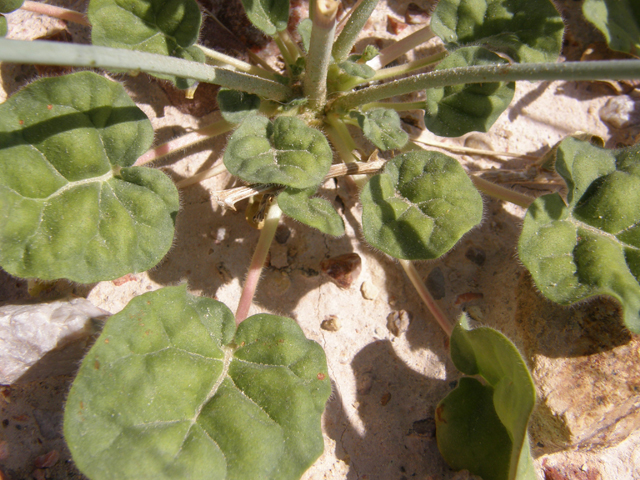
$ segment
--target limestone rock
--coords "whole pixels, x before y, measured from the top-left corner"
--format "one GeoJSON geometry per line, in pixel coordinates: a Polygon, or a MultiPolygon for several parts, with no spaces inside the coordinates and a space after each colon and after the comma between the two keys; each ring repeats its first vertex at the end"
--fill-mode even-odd
{"type": "Polygon", "coordinates": [[[0,384],[11,384],[17,381],[31,381],[49,376],[73,373],[76,368],[90,337],[98,332],[101,325],[99,320],[105,319],[110,313],[96,307],[84,298],[76,298],[71,300],[31,305],[11,305],[0,307],[0,384]],[[41,360],[46,356],[46,361],[41,360]]]}

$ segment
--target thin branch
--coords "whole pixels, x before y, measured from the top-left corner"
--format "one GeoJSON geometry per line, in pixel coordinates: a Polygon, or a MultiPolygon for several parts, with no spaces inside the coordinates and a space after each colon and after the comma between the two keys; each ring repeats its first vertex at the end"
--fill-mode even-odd
{"type": "Polygon", "coordinates": [[[451,337],[453,327],[448,318],[440,308],[431,295],[412,262],[408,260],[399,260],[400,263],[420,297],[440,326],[449,337],[451,337]]]}
{"type": "Polygon", "coordinates": [[[162,74],[194,79],[201,82],[217,84],[222,86],[252,93],[278,101],[285,101],[291,96],[291,89],[285,85],[259,77],[173,57],[134,51],[89,45],[66,44],[58,42],[44,41],[25,41],[0,38],[0,61],[21,64],[39,64],[99,68],[119,70],[142,71],[154,74],[162,74]]]}
{"type": "Polygon", "coordinates": [[[201,45],[198,45],[205,55],[207,64],[222,67],[231,67],[231,69],[269,79],[270,80],[275,80],[276,78],[275,74],[260,67],[252,65],[243,61],[208,48],[201,45]]]}
{"type": "MultiPolygon", "coordinates": [[[[412,141],[428,146],[439,148],[453,152],[472,155],[481,155],[493,157],[502,157],[517,158],[535,161],[539,160],[542,157],[514,152],[506,152],[478,149],[470,148],[462,146],[453,145],[435,141],[429,139],[423,138],[423,133],[421,135],[412,139],[412,141]]],[[[395,105],[401,106],[404,104],[400,103],[396,104],[392,103],[387,107],[385,107],[386,102],[368,104],[362,107],[363,111],[367,106],[367,109],[374,108],[373,106],[396,109],[395,105]],[[372,108],[368,106],[372,104],[372,108]]],[[[422,103],[424,108],[424,101],[422,102],[414,102],[418,104],[422,103]]],[[[410,107],[411,103],[408,102],[405,104],[410,107]]]]}
{"type": "Polygon", "coordinates": [[[527,209],[535,199],[535,198],[529,196],[506,188],[495,184],[475,175],[469,175],[476,188],[486,194],[497,199],[509,202],[527,209]]]}
{"type": "Polygon", "coordinates": [[[278,224],[281,217],[282,213],[275,200],[271,199],[272,203],[268,211],[263,228],[261,229],[259,239],[254,252],[244,285],[236,314],[236,325],[238,325],[247,318],[266,258],[271,244],[275,235],[278,224]]]}
{"type": "Polygon", "coordinates": [[[43,15],[44,15],[62,20],[69,21],[86,26],[91,26],[87,17],[85,14],[68,9],[47,4],[28,0],[25,0],[20,9],[43,15]]]}
{"type": "Polygon", "coordinates": [[[516,81],[520,80],[537,81],[565,80],[570,81],[615,79],[619,80],[640,78],[640,60],[607,60],[605,61],[550,63],[505,64],[453,68],[420,74],[378,86],[369,87],[343,96],[334,101],[332,108],[347,111],[363,104],[378,101],[395,96],[432,88],[463,84],[516,81]]]}
{"type": "Polygon", "coordinates": [[[428,25],[413,33],[384,49],[380,51],[379,55],[366,63],[376,70],[380,69],[416,47],[426,42],[435,36],[431,30],[429,25],[428,25]]]}

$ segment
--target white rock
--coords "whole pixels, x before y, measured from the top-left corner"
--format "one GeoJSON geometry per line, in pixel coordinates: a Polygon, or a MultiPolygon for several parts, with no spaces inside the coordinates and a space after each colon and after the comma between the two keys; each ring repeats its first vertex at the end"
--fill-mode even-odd
{"type": "Polygon", "coordinates": [[[50,303],[30,305],[11,305],[0,307],[0,384],[10,384],[27,374],[28,370],[48,353],[55,352],[51,359],[51,365],[45,365],[40,374],[29,380],[48,375],[65,374],[78,360],[78,348],[71,348],[66,356],[63,351],[68,347],[88,338],[99,331],[101,324],[98,320],[104,320],[110,313],[96,307],[84,298],[76,298],[68,301],[58,301],[50,303]]]}

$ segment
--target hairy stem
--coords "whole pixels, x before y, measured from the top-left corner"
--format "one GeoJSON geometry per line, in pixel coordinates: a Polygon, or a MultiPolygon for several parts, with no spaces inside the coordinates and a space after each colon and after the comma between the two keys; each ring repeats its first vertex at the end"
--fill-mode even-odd
{"type": "Polygon", "coordinates": [[[427,89],[462,84],[496,82],[504,82],[522,80],[536,81],[549,80],[567,80],[571,81],[586,80],[611,80],[634,79],[640,78],[640,60],[609,60],[605,61],[517,64],[476,66],[455,68],[420,74],[378,86],[369,87],[340,97],[333,104],[332,109],[349,110],[363,104],[377,101],[396,96],[427,89]]]}
{"type": "Polygon", "coordinates": [[[288,30],[284,30],[277,33],[279,37],[288,50],[293,59],[294,64],[298,58],[302,56],[302,52],[298,46],[293,40],[288,30]]]}
{"type": "MultiPolygon", "coordinates": [[[[326,119],[329,124],[326,132],[332,144],[333,144],[344,163],[348,165],[356,163],[358,160],[352,152],[356,149],[356,145],[348,130],[347,126],[339,119],[334,115],[327,115],[326,119]]],[[[364,174],[357,174],[350,177],[359,190],[365,185],[368,180],[368,176],[364,174]]]]}
{"type": "Polygon", "coordinates": [[[308,55],[306,59],[306,70],[303,87],[305,96],[309,99],[308,107],[312,110],[318,110],[325,106],[327,89],[326,80],[331,57],[331,47],[333,43],[336,23],[336,14],[339,3],[334,0],[314,0],[311,5],[311,18],[313,23],[308,55]]]}
{"type": "Polygon", "coordinates": [[[367,63],[368,65],[377,70],[385,66],[411,50],[434,37],[435,36],[428,25],[413,33],[384,49],[380,51],[379,55],[368,62],[367,63]]]}
{"type": "Polygon", "coordinates": [[[252,65],[243,61],[208,48],[201,45],[198,45],[205,55],[207,64],[220,67],[229,67],[234,70],[261,77],[271,80],[275,80],[275,74],[260,67],[252,65]]]}
{"type": "Polygon", "coordinates": [[[445,51],[404,64],[379,70],[378,70],[374,76],[368,79],[354,79],[340,86],[340,91],[348,91],[361,84],[379,81],[402,75],[408,74],[421,69],[438,62],[449,54],[445,51]]]}
{"type": "Polygon", "coordinates": [[[374,102],[363,105],[359,108],[362,112],[378,108],[383,108],[392,109],[397,111],[420,110],[426,109],[425,100],[420,101],[412,102],[374,102]]]}
{"type": "Polygon", "coordinates": [[[412,262],[408,260],[399,260],[400,263],[420,297],[445,333],[450,337],[454,328],[444,313],[440,308],[431,295],[412,262]]]}
{"type": "Polygon", "coordinates": [[[275,235],[278,224],[281,217],[282,213],[274,198],[273,202],[268,211],[263,228],[260,232],[258,243],[254,252],[236,313],[236,324],[238,325],[247,318],[259,280],[270,246],[275,235]]]}
{"type": "Polygon", "coordinates": [[[252,93],[278,101],[285,101],[291,94],[291,89],[285,85],[260,77],[172,57],[128,50],[86,45],[67,44],[47,41],[25,41],[4,39],[0,38],[0,61],[21,64],[37,64],[100,68],[119,70],[142,71],[154,74],[174,75],[180,77],[194,79],[201,82],[217,84],[226,87],[252,93]]]}
{"type": "Polygon", "coordinates": [[[332,52],[332,56],[337,63],[344,61],[348,56],[364,26],[373,11],[377,5],[379,0],[360,0],[351,11],[344,27],[333,45],[332,52]]]}
{"type": "Polygon", "coordinates": [[[135,165],[139,166],[159,159],[170,154],[181,150],[216,136],[224,134],[233,129],[237,125],[221,120],[220,120],[212,124],[194,131],[188,134],[165,143],[154,148],[148,151],[136,160],[135,165]]]}
{"type": "Polygon", "coordinates": [[[295,63],[295,61],[292,56],[289,50],[279,35],[277,35],[272,37],[281,53],[285,63],[285,67],[289,75],[291,74],[290,66],[295,63]]]}
{"type": "Polygon", "coordinates": [[[495,184],[475,175],[469,175],[476,188],[482,192],[492,197],[509,202],[527,209],[535,199],[535,198],[529,196],[506,188],[495,184]]]}
{"type": "Polygon", "coordinates": [[[44,15],[62,20],[69,21],[86,26],[90,26],[89,20],[85,14],[68,9],[47,4],[28,0],[25,0],[21,7],[21,9],[35,13],[44,15]]]}

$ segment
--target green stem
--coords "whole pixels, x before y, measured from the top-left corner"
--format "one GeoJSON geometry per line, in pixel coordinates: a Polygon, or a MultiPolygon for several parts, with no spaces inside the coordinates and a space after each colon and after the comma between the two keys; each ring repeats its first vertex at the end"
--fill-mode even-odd
{"type": "Polygon", "coordinates": [[[399,260],[400,263],[420,297],[445,333],[450,337],[453,331],[453,327],[444,313],[440,308],[431,295],[412,262],[408,260],[399,260]]]}
{"type": "Polygon", "coordinates": [[[423,110],[426,108],[425,99],[421,101],[411,102],[374,102],[363,105],[360,108],[361,111],[365,111],[377,108],[383,108],[392,109],[399,112],[401,111],[416,110],[423,110]]]}
{"type": "Polygon", "coordinates": [[[584,80],[612,80],[635,79],[640,78],[640,60],[608,60],[606,61],[516,64],[506,65],[494,65],[462,67],[424,73],[378,86],[369,87],[340,97],[333,103],[333,109],[342,109],[347,111],[360,105],[426,89],[462,84],[496,82],[504,82],[521,80],[538,81],[563,80],[573,81],[584,80]]]}
{"type": "Polygon", "coordinates": [[[185,78],[191,78],[201,82],[211,83],[252,93],[278,101],[285,101],[291,94],[291,89],[285,85],[255,76],[172,57],[128,50],[94,46],[69,44],[46,41],[25,41],[4,39],[0,39],[0,61],[22,64],[33,64],[56,65],[138,71],[156,74],[173,75],[185,78]]]}
{"type": "Polygon", "coordinates": [[[280,219],[282,215],[281,210],[274,199],[272,204],[269,208],[264,225],[260,233],[258,243],[254,252],[244,285],[236,314],[236,324],[238,325],[247,318],[266,258],[280,219]]]}
{"type": "Polygon", "coordinates": [[[25,0],[20,8],[27,11],[67,21],[69,21],[86,26],[91,26],[86,15],[72,10],[47,4],[43,3],[25,0]]]}
{"type": "Polygon", "coordinates": [[[290,53],[289,50],[279,35],[277,35],[272,37],[281,53],[284,60],[286,70],[291,75],[290,69],[290,65],[294,64],[295,62],[290,53]]]}
{"type": "Polygon", "coordinates": [[[394,77],[411,73],[438,62],[449,54],[445,51],[413,61],[406,64],[396,66],[382,69],[377,71],[373,77],[366,79],[353,79],[349,82],[342,84],[339,89],[341,91],[347,91],[351,90],[356,86],[361,84],[379,81],[394,77]]]}
{"type": "Polygon", "coordinates": [[[236,125],[223,120],[220,120],[212,124],[194,131],[188,134],[165,143],[154,148],[148,151],[136,160],[135,165],[138,166],[157,160],[170,154],[184,149],[213,137],[224,134],[233,129],[236,125]]]}
{"type": "Polygon", "coordinates": [[[317,111],[324,107],[326,101],[327,85],[327,74],[331,58],[331,47],[333,43],[336,23],[336,14],[339,3],[334,0],[316,0],[311,3],[311,18],[313,23],[308,56],[306,60],[306,70],[303,87],[305,96],[309,99],[308,108],[317,111]]]}
{"type": "Polygon", "coordinates": [[[303,55],[298,45],[294,42],[289,33],[288,30],[278,31],[278,35],[288,50],[293,59],[294,64],[296,60],[303,55]]]}
{"type": "Polygon", "coordinates": [[[506,201],[527,209],[535,199],[529,196],[506,188],[495,184],[475,175],[469,175],[476,188],[482,192],[490,196],[501,200],[506,201]]]}
{"type": "Polygon", "coordinates": [[[344,61],[348,56],[364,26],[377,5],[379,0],[360,0],[351,11],[344,27],[333,45],[332,52],[332,56],[337,63],[344,61]]]}
{"type": "MultiPolygon", "coordinates": [[[[326,132],[331,142],[334,146],[343,162],[348,165],[359,161],[352,152],[356,149],[356,145],[347,128],[343,121],[339,120],[335,115],[331,114],[326,116],[326,120],[329,124],[326,132]]],[[[355,174],[350,177],[360,190],[365,185],[368,180],[368,176],[364,174],[355,174]]]]}
{"type": "Polygon", "coordinates": [[[435,36],[428,25],[413,33],[384,49],[380,51],[379,55],[368,62],[367,63],[368,65],[377,70],[392,62],[409,51],[433,38],[435,36]]]}
{"type": "Polygon", "coordinates": [[[261,77],[271,80],[275,80],[276,78],[275,74],[260,67],[255,66],[243,61],[208,48],[201,45],[198,45],[205,55],[207,64],[220,67],[230,67],[234,70],[261,77]]]}

